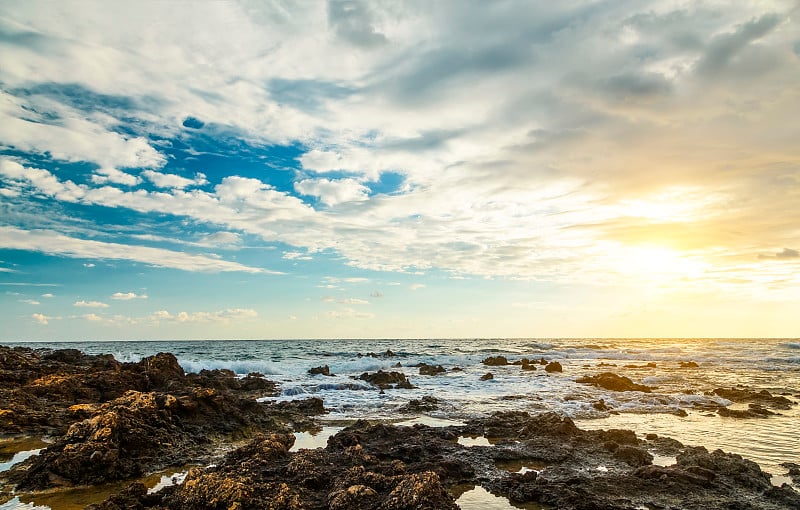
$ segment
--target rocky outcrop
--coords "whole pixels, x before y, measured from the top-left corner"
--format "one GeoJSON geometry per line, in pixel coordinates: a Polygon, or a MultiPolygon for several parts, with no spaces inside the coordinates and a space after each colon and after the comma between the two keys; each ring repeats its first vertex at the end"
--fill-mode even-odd
{"type": "Polygon", "coordinates": [[[561,364],[556,361],[552,361],[554,362],[549,362],[545,367],[545,371],[549,373],[555,373],[555,372],[559,373],[563,372],[563,368],[561,364]]]}
{"type": "Polygon", "coordinates": [[[508,360],[505,356],[501,356],[491,356],[484,359],[481,363],[487,366],[504,366],[509,364],[508,360]]]}
{"type": "Polygon", "coordinates": [[[401,412],[410,413],[418,413],[436,410],[439,406],[439,400],[434,397],[425,395],[420,399],[413,399],[399,409],[401,412]]]}
{"type": "Polygon", "coordinates": [[[182,484],[149,496],[136,485],[92,510],[110,510],[120,508],[151,508],[183,510],[192,508],[237,509],[276,508],[316,510],[329,509],[456,509],[453,495],[461,485],[480,485],[496,495],[508,497],[515,506],[533,504],[568,510],[587,509],[677,508],[718,510],[734,508],[773,510],[798,507],[800,496],[788,488],[770,487],[769,478],[755,464],[735,455],[685,447],[673,441],[670,446],[679,449],[675,465],[667,467],[653,466],[647,448],[661,437],[651,436],[648,442],[640,440],[633,432],[624,430],[582,431],[571,420],[552,413],[533,416],[523,412],[508,412],[470,421],[465,426],[434,428],[424,426],[402,427],[360,421],[331,437],[325,449],[290,451],[293,436],[278,434],[260,436],[230,455],[216,467],[192,470],[182,484]],[[493,437],[494,446],[462,446],[456,440],[460,434],[493,437]],[[520,464],[546,466],[526,473],[507,472],[498,466],[512,460],[520,464]]]}
{"type": "Polygon", "coordinates": [[[363,380],[383,390],[386,389],[413,389],[414,387],[403,373],[392,371],[387,372],[380,370],[379,371],[372,373],[365,372],[358,377],[358,379],[363,380]]]}
{"type": "Polygon", "coordinates": [[[586,376],[576,379],[577,383],[589,384],[607,389],[613,391],[639,391],[647,393],[651,392],[652,388],[648,386],[634,383],[631,379],[609,372],[604,372],[593,376],[586,376]]]}
{"type": "Polygon", "coordinates": [[[739,403],[753,403],[773,409],[788,410],[796,403],[791,400],[781,395],[774,395],[766,390],[756,391],[748,388],[741,387],[737,388],[720,388],[714,389],[712,393],[728,400],[739,403]]]}
{"type": "Polygon", "coordinates": [[[440,375],[438,374],[446,373],[446,369],[441,365],[429,365],[422,362],[419,366],[419,375],[431,376],[440,375]]]}
{"type": "Polygon", "coordinates": [[[186,374],[173,354],[163,353],[144,358],[136,363],[120,363],[110,355],[87,355],[75,349],[49,350],[38,351],[27,348],[0,347],[0,435],[26,434],[31,435],[63,435],[72,423],[85,417],[71,409],[77,404],[102,404],[121,397],[129,391],[148,392],[163,392],[175,395],[191,394],[195,388],[206,388],[257,397],[275,394],[276,384],[255,373],[239,378],[230,370],[203,370],[198,374],[186,374]]]}
{"type": "Polygon", "coordinates": [[[270,413],[266,407],[250,399],[243,399],[208,388],[197,388],[189,393],[178,396],[164,393],[130,391],[121,397],[108,403],[91,406],[81,406],[76,412],[86,413],[90,416],[73,424],[65,435],[30,460],[24,468],[11,474],[10,480],[23,490],[42,489],[54,486],[95,484],[141,476],[145,473],[165,466],[185,464],[189,460],[210,454],[214,441],[230,435],[245,437],[257,430],[291,430],[287,419],[281,420],[278,413],[270,413]]]}
{"type": "Polygon", "coordinates": [[[331,376],[334,374],[331,374],[330,369],[328,365],[322,365],[324,366],[315,367],[308,370],[308,374],[313,375],[318,375],[331,376]]]}

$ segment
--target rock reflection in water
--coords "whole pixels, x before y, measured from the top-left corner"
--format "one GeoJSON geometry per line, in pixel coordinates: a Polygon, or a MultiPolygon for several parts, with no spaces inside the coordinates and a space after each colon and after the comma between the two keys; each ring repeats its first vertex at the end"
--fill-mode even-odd
{"type": "Polygon", "coordinates": [[[327,442],[330,437],[341,431],[344,427],[325,426],[327,427],[322,427],[322,430],[315,432],[308,431],[304,432],[294,432],[295,442],[290,451],[295,452],[301,449],[310,449],[323,448],[327,446],[327,442]]]}
{"type": "Polygon", "coordinates": [[[157,490],[175,483],[180,483],[186,475],[189,465],[178,468],[174,468],[152,474],[141,479],[125,481],[97,486],[55,490],[33,494],[26,493],[20,494],[0,506],[0,510],[83,510],[88,504],[100,503],[112,495],[119,492],[135,481],[141,481],[148,488],[157,490]]]}
{"type": "Polygon", "coordinates": [[[457,505],[463,510],[513,510],[517,509],[528,510],[542,510],[546,507],[533,503],[513,503],[506,498],[496,496],[486,491],[483,487],[467,485],[465,486],[457,486],[451,489],[451,493],[456,499],[457,505]]]}

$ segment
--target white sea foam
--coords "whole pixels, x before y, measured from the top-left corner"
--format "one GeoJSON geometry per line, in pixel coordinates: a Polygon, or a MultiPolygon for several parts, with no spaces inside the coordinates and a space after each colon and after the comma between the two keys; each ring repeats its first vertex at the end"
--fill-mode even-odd
{"type": "Polygon", "coordinates": [[[179,363],[186,373],[198,373],[202,370],[227,369],[232,371],[237,374],[247,374],[257,372],[266,375],[280,375],[288,372],[289,367],[285,365],[257,360],[243,360],[239,361],[229,360],[195,360],[179,359],[179,363]]]}

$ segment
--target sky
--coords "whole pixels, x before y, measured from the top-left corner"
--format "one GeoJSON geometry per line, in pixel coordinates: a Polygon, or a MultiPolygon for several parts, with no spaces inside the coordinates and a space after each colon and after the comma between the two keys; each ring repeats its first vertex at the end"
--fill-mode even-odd
{"type": "Polygon", "coordinates": [[[0,341],[155,339],[614,337],[798,337],[800,327],[800,1],[403,1],[49,2],[3,1],[0,25],[0,341]]]}

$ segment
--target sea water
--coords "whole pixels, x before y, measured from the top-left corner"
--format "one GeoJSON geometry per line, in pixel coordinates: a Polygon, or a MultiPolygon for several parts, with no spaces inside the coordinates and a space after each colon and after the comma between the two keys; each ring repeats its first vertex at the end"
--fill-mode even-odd
{"type": "Polygon", "coordinates": [[[677,439],[685,444],[723,449],[758,462],[765,470],[777,476],[787,472],[780,463],[800,461],[800,404],[766,418],[738,419],[716,415],[714,408],[732,403],[711,393],[713,389],[740,385],[800,401],[800,339],[461,339],[200,341],[82,342],[10,344],[41,348],[75,348],[90,354],[112,353],[119,361],[136,361],[159,352],[173,352],[186,372],[223,368],[243,375],[255,371],[280,384],[280,394],[266,400],[289,400],[320,397],[329,411],[322,419],[337,424],[361,418],[407,422],[417,420],[448,423],[486,415],[496,411],[519,410],[534,413],[552,410],[573,418],[583,428],[630,428],[642,436],[650,432],[677,439]],[[654,388],[653,393],[615,392],[575,382],[579,377],[610,371],[654,388]],[[380,391],[356,377],[361,374],[378,370],[401,371],[416,388],[380,391]],[[561,362],[562,373],[547,373],[541,364],[533,371],[524,371],[518,366],[486,366],[481,363],[487,356],[505,356],[511,361],[523,358],[561,362]],[[429,395],[439,400],[438,408],[423,415],[404,412],[405,403],[429,395]],[[441,365],[448,371],[436,376],[419,376],[418,363],[441,365]],[[332,377],[307,374],[310,368],[328,364],[332,377]],[[598,410],[593,406],[602,398],[609,411],[598,410]],[[699,368],[684,368],[679,364],[694,361],[699,368]],[[480,380],[489,371],[494,379],[480,380]]]}

